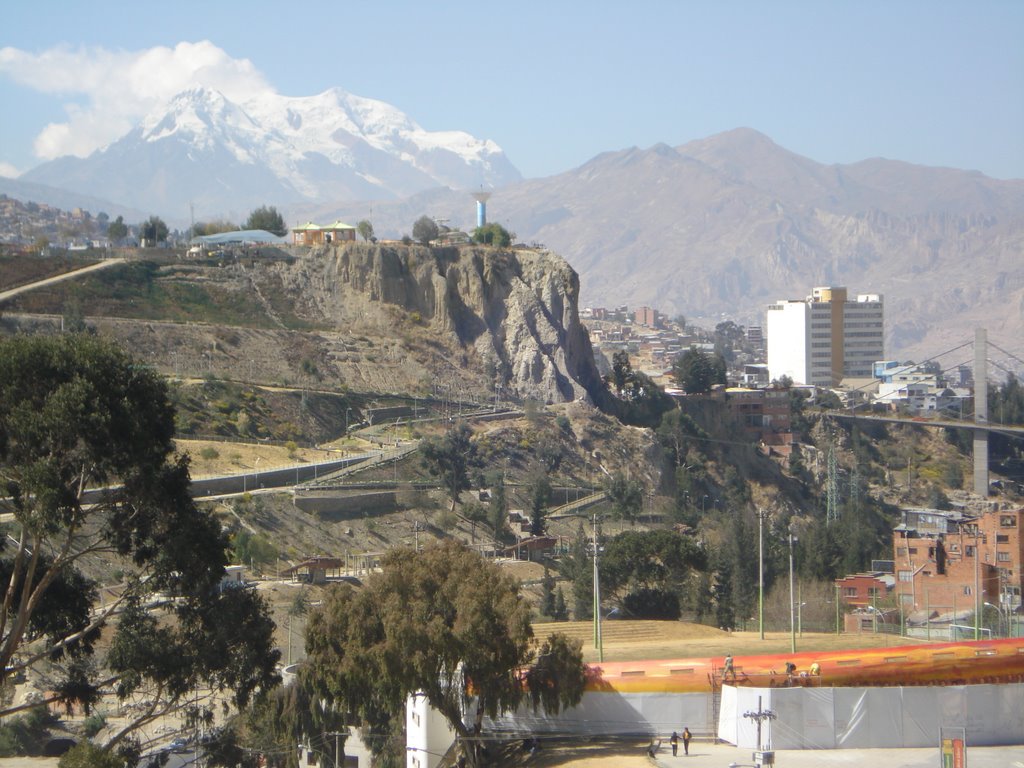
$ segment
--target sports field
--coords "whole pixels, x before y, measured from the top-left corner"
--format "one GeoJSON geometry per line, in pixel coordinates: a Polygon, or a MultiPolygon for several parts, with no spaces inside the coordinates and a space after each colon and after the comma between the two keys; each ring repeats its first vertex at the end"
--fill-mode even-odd
{"type": "MultiPolygon", "coordinates": [[[[604,620],[601,629],[604,662],[656,659],[698,658],[731,654],[735,657],[790,652],[792,638],[789,632],[766,632],[763,641],[757,631],[727,632],[712,627],[675,621],[622,621],[604,620]]],[[[881,647],[906,644],[920,644],[920,640],[910,640],[887,634],[829,634],[804,632],[796,637],[796,651],[818,651],[881,647]]],[[[598,654],[594,642],[593,622],[566,622],[534,625],[535,636],[542,638],[554,630],[582,640],[585,662],[597,662],[598,654]]]]}

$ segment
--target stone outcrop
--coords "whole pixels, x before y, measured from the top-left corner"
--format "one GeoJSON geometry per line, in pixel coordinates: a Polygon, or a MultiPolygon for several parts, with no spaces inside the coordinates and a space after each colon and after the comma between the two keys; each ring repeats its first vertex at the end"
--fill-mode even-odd
{"type": "MultiPolygon", "coordinates": [[[[547,402],[569,401],[587,396],[600,405],[605,396],[586,329],[580,323],[578,313],[579,278],[565,260],[549,251],[479,247],[428,248],[419,246],[352,244],[315,250],[306,258],[324,265],[325,296],[339,295],[339,291],[330,290],[332,281],[350,304],[355,293],[372,303],[391,305],[416,314],[433,332],[453,338],[464,349],[470,348],[495,382],[520,397],[531,397],[547,402]]],[[[325,306],[328,316],[337,313],[325,306]]],[[[343,316],[344,308],[333,308],[343,316]]]]}

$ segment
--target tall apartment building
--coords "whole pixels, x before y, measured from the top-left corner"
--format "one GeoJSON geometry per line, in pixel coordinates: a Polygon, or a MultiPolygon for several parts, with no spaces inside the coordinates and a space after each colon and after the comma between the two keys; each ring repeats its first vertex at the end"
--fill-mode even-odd
{"type": "Polygon", "coordinates": [[[843,378],[868,378],[872,376],[872,363],[884,357],[884,321],[882,296],[877,294],[862,294],[849,301],[845,287],[818,287],[804,300],[781,300],[768,306],[766,327],[767,335],[767,362],[770,376],[774,381],[786,375],[796,383],[827,387],[838,385],[843,378]]]}

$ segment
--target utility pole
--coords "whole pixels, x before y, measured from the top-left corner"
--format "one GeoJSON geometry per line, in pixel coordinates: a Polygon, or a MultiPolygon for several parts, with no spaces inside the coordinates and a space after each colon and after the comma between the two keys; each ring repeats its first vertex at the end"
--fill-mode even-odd
{"type": "Polygon", "coordinates": [[[758,520],[759,548],[759,606],[758,610],[759,622],[759,639],[765,640],[764,621],[764,548],[763,525],[764,521],[767,516],[767,511],[758,509],[758,520]]]}
{"type": "Polygon", "coordinates": [[[758,696],[758,710],[755,712],[749,711],[745,712],[743,716],[751,719],[755,721],[757,726],[757,748],[759,752],[762,750],[762,723],[767,720],[768,721],[775,719],[777,715],[771,710],[762,710],[762,697],[758,696]]]}
{"type": "Polygon", "coordinates": [[[796,623],[794,593],[794,544],[797,539],[792,532],[792,524],[791,522],[788,536],[789,546],[789,590],[790,612],[791,636],[791,652],[796,653],[796,623]]]}
{"type": "Polygon", "coordinates": [[[599,574],[598,518],[596,512],[593,516],[593,583],[594,605],[594,643],[598,653],[598,661],[603,663],[603,647],[601,625],[600,591],[599,574]]]}
{"type": "Polygon", "coordinates": [[[974,527],[975,544],[974,547],[975,571],[974,602],[975,602],[974,619],[974,640],[980,640],[980,615],[981,611],[980,580],[980,562],[979,539],[979,527],[976,521],[974,527]]]}
{"type": "Polygon", "coordinates": [[[334,761],[335,768],[339,768],[340,764],[340,749],[339,742],[340,732],[336,731],[325,735],[330,736],[334,735],[335,741],[335,763],[334,761]]]}

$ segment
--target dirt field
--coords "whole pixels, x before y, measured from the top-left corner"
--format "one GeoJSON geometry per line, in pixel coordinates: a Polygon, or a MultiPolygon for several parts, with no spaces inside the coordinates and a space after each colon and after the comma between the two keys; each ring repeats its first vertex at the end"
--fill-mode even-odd
{"type": "Polygon", "coordinates": [[[176,439],[175,444],[178,451],[189,455],[191,460],[191,476],[195,478],[268,469],[340,458],[347,453],[361,453],[370,448],[369,443],[354,438],[331,445],[331,450],[320,450],[300,448],[291,451],[283,446],[201,440],[176,439]]]}
{"type": "MultiPolygon", "coordinates": [[[[763,641],[757,632],[725,632],[708,626],[668,621],[607,621],[602,622],[602,640],[605,661],[625,661],[701,657],[731,654],[737,656],[790,652],[791,634],[783,632],[767,632],[763,641]]],[[[881,634],[841,635],[806,632],[797,637],[797,651],[834,650],[881,647],[919,642],[881,634]]],[[[597,661],[597,650],[593,643],[593,626],[591,622],[570,622],[554,624],[534,624],[534,631],[540,637],[551,631],[559,631],[582,640],[585,660],[589,662],[597,661]]]]}

